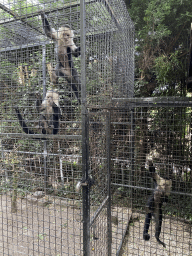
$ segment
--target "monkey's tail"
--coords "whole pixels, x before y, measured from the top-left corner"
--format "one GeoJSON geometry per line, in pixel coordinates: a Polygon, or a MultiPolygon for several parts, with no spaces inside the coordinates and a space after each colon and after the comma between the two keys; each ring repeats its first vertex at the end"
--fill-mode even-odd
{"type": "Polygon", "coordinates": [[[166,248],[165,242],[164,244],[159,238],[156,238],[157,242],[162,245],[164,245],[162,246],[166,248]]]}
{"type": "Polygon", "coordinates": [[[36,134],[31,130],[30,130],[25,122],[22,117],[22,115],[21,115],[19,110],[18,107],[15,107],[15,110],[19,121],[20,125],[25,133],[28,134],[36,134]]]}

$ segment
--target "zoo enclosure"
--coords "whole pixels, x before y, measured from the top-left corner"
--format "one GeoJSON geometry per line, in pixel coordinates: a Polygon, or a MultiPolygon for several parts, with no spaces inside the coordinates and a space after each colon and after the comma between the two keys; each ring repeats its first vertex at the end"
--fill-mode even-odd
{"type": "Polygon", "coordinates": [[[2,216],[0,242],[0,250],[3,255],[23,255],[84,255],[138,255],[147,254],[165,255],[169,251],[171,255],[191,255],[191,250],[191,159],[191,98],[149,98],[139,99],[133,98],[134,64],[134,27],[122,1],[91,1],[82,2],[44,1],[35,2],[17,1],[10,2],[5,1],[1,6],[2,10],[1,31],[1,133],[1,212],[2,216]],[[35,128],[38,118],[34,105],[37,92],[45,95],[45,91],[53,87],[50,77],[50,65],[56,66],[56,59],[53,43],[45,38],[39,14],[44,9],[52,26],[57,29],[64,23],[68,23],[76,32],[76,46],[81,44],[83,55],[73,61],[81,77],[83,102],[80,106],[65,79],[60,78],[59,90],[62,113],[59,135],[46,135],[47,141],[31,140],[43,135],[32,135],[24,134],[19,125],[14,110],[14,104],[18,105],[30,126],[35,128]],[[163,177],[169,175],[174,182],[169,202],[164,209],[165,215],[162,234],[168,249],[161,248],[156,242],[151,232],[151,242],[144,242],[142,236],[145,203],[152,190],[151,180],[147,176],[147,160],[152,159],[157,170],[163,177]],[[94,179],[95,183],[90,190],[85,181],[82,192],[76,192],[75,187],[82,177],[94,179]]]}

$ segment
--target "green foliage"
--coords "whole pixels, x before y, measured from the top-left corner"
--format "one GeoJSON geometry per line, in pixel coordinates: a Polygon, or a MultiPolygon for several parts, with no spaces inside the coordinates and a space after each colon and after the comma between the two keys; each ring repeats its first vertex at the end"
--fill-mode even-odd
{"type": "Polygon", "coordinates": [[[2,85],[1,90],[2,99],[1,102],[1,118],[3,121],[1,127],[1,132],[13,132],[13,127],[18,125],[17,123],[12,121],[15,117],[15,112],[13,108],[16,104],[19,108],[29,110],[27,114],[30,119],[36,113],[34,104],[36,97],[36,92],[42,90],[42,63],[41,48],[40,51],[27,52],[30,57],[30,62],[26,62],[26,52],[24,51],[11,52],[10,54],[12,62],[6,59],[6,56],[1,58],[0,65],[0,80],[2,85]]]}
{"type": "MultiPolygon", "coordinates": [[[[130,16],[135,23],[136,33],[136,75],[139,79],[139,82],[137,80],[137,89],[138,87],[138,82],[142,88],[146,89],[148,85],[143,84],[143,80],[148,83],[155,74],[157,78],[156,83],[156,87],[177,84],[183,82],[187,72],[188,67],[187,65],[186,58],[188,54],[189,46],[189,38],[190,24],[192,20],[192,14],[188,11],[192,9],[192,1],[184,0],[161,0],[163,1],[155,0],[136,0],[131,2],[129,9],[130,16]]],[[[151,90],[145,90],[145,94],[149,91],[147,96],[150,96],[151,90]]],[[[180,91],[184,85],[176,87],[180,91]]],[[[172,90],[172,86],[168,86],[166,90],[172,90]]],[[[138,93],[143,94],[142,89],[138,93]]]]}
{"type": "Polygon", "coordinates": [[[109,13],[106,9],[102,2],[97,2],[90,4],[86,6],[86,11],[87,19],[91,25],[93,29],[96,28],[97,28],[97,33],[102,32],[103,28],[107,27],[112,21],[111,17],[109,13]],[[101,8],[102,10],[102,16],[101,13],[101,8]]]}
{"type": "Polygon", "coordinates": [[[179,59],[178,54],[179,56],[179,51],[176,51],[172,53],[171,52],[170,56],[164,55],[162,55],[156,58],[155,61],[155,71],[157,79],[160,85],[161,84],[166,84],[170,82],[170,81],[177,82],[182,74],[180,73],[184,72],[183,69],[183,64],[179,59]]]}
{"type": "Polygon", "coordinates": [[[8,60],[5,59],[1,61],[0,64],[0,79],[4,81],[10,80],[10,77],[12,77],[12,75],[15,71],[16,69],[15,64],[8,61],[8,60]]]}
{"type": "Polygon", "coordinates": [[[155,40],[157,40],[157,44],[163,37],[168,36],[169,36],[171,32],[170,31],[166,26],[164,23],[165,19],[170,15],[170,5],[166,2],[168,1],[165,0],[161,1],[149,1],[149,3],[147,8],[145,11],[145,15],[143,19],[145,23],[145,25],[143,28],[144,33],[150,35],[150,39],[155,40]]]}

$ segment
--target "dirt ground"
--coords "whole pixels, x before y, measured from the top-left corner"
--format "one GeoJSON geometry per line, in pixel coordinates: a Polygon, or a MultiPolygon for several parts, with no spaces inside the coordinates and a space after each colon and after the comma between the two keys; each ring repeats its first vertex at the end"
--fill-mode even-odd
{"type": "Polygon", "coordinates": [[[63,255],[82,255],[81,216],[80,208],[77,207],[77,203],[69,200],[64,201],[58,200],[50,201],[48,198],[38,199],[38,203],[34,200],[18,199],[17,204],[18,209],[16,213],[11,213],[11,197],[2,194],[0,204],[1,209],[0,214],[0,255],[18,256],[21,255],[33,255],[37,256],[44,255],[58,256],[63,255]]]}
{"type": "Polygon", "coordinates": [[[155,235],[154,237],[155,231],[155,225],[154,220],[150,226],[150,241],[143,241],[143,230],[145,218],[144,214],[133,214],[132,218],[135,219],[129,229],[124,246],[124,253],[122,253],[123,256],[132,255],[147,256],[152,255],[173,256],[192,256],[192,227],[190,224],[186,224],[182,221],[177,220],[172,218],[166,217],[163,220],[162,229],[160,239],[166,244],[166,248],[156,242],[155,235]]]}
{"type": "MultiPolygon", "coordinates": [[[[71,255],[78,256],[83,255],[83,227],[81,207],[81,203],[78,201],[44,196],[41,198],[37,198],[32,195],[28,195],[27,198],[17,198],[17,212],[12,214],[11,207],[11,197],[7,195],[0,195],[0,201],[0,255],[17,256],[21,255],[36,256],[46,255],[47,256],[52,256],[71,255]]],[[[105,207],[96,219],[94,227],[91,230],[91,239],[90,243],[91,255],[101,256],[108,255],[107,250],[108,235],[107,230],[107,211],[105,207]]],[[[122,234],[126,229],[130,218],[130,210],[126,208],[121,208],[113,207],[113,218],[116,221],[112,221],[112,251],[114,256],[120,245],[122,234]]],[[[95,213],[96,208],[91,208],[91,215],[95,213]]]]}
{"type": "MultiPolygon", "coordinates": [[[[34,198],[31,195],[26,198],[17,200],[17,213],[11,213],[11,200],[10,196],[0,195],[0,255],[17,256],[23,255],[32,256],[53,256],[70,255],[78,256],[83,255],[83,229],[81,206],[81,202],[67,199],[60,199],[52,197],[34,198]]],[[[144,241],[142,237],[144,222],[144,215],[135,214],[131,217],[135,220],[129,226],[125,241],[123,245],[123,250],[120,255],[159,255],[181,255],[192,256],[192,227],[180,221],[169,218],[164,219],[162,228],[161,239],[167,244],[165,249],[155,241],[154,234],[154,222],[150,231],[151,237],[150,241],[144,241]]],[[[107,256],[107,213],[105,208],[99,215],[94,226],[91,230],[91,256],[107,256]]],[[[130,209],[118,207],[112,207],[112,255],[116,255],[122,241],[122,237],[127,229],[131,214],[130,209]]]]}

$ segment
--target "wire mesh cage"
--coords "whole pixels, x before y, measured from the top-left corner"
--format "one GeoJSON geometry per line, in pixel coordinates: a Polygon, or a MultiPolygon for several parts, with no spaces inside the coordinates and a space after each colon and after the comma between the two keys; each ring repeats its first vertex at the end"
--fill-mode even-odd
{"type": "Polygon", "coordinates": [[[57,1],[43,0],[3,0],[0,4],[0,104],[1,129],[0,138],[1,143],[0,182],[0,217],[0,255],[152,255],[191,255],[191,191],[191,98],[168,97],[146,98],[134,98],[134,26],[127,11],[125,4],[122,0],[57,1]],[[153,214],[155,221],[151,221],[153,214]]]}

